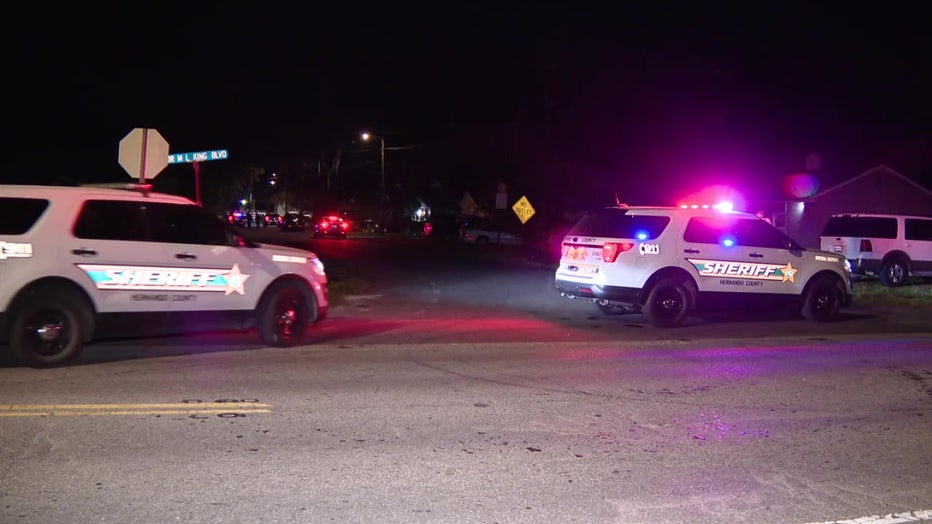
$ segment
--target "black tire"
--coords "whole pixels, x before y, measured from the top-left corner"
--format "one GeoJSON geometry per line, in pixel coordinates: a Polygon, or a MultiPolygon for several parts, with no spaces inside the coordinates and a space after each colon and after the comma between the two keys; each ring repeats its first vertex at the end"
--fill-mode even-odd
{"type": "Polygon", "coordinates": [[[89,310],[91,306],[81,297],[71,290],[46,287],[34,291],[16,306],[16,310],[12,312],[9,335],[9,343],[12,354],[25,365],[36,368],[50,367],[63,364],[74,359],[80,354],[86,329],[82,323],[82,319],[90,318],[89,310]]]}
{"type": "Polygon", "coordinates": [[[673,327],[683,324],[693,309],[695,302],[695,295],[691,287],[681,280],[667,278],[657,282],[651,290],[645,303],[642,308],[644,315],[651,324],[660,327],[673,327]]]}
{"type": "Polygon", "coordinates": [[[271,287],[261,301],[256,311],[257,319],[257,328],[262,342],[269,346],[280,347],[292,347],[303,342],[305,334],[309,325],[316,321],[316,302],[308,289],[298,283],[282,282],[271,287]]]}
{"type": "Polygon", "coordinates": [[[902,286],[905,282],[909,274],[909,269],[906,261],[898,257],[889,259],[883,265],[879,277],[882,284],[889,287],[895,287],[902,286]]]}
{"type": "Polygon", "coordinates": [[[837,315],[844,301],[844,290],[841,283],[838,279],[826,276],[822,276],[810,284],[803,298],[802,315],[806,320],[817,322],[825,322],[833,320],[837,315]]]}

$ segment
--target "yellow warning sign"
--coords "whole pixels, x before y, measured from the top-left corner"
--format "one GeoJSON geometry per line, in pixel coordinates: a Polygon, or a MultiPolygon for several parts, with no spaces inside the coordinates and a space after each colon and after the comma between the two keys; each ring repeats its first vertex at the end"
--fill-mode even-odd
{"type": "Polygon", "coordinates": [[[522,196],[512,207],[513,210],[522,224],[526,223],[536,212],[526,196],[522,196]]]}

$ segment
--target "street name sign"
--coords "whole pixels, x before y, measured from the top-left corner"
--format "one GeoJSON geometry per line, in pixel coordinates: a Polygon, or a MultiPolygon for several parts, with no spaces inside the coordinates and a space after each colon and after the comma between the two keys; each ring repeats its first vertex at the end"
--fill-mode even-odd
{"type": "Polygon", "coordinates": [[[225,160],[229,158],[228,150],[222,149],[224,150],[217,150],[196,152],[180,153],[172,154],[168,155],[168,164],[190,163],[194,163],[215,160],[225,160]]]}

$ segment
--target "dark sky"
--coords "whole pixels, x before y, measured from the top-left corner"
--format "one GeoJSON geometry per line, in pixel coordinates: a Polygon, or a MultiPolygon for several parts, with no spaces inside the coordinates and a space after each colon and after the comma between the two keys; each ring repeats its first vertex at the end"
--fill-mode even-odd
{"type": "MultiPolygon", "coordinates": [[[[518,192],[594,199],[616,190],[637,203],[663,203],[708,184],[731,184],[753,195],[779,187],[782,176],[803,170],[806,153],[821,152],[826,179],[855,176],[879,158],[872,152],[930,137],[932,120],[929,23],[916,2],[888,3],[871,8],[819,7],[794,2],[643,2],[650,8],[586,2],[426,3],[180,3],[162,2],[107,11],[81,3],[52,7],[22,7],[4,16],[2,36],[5,64],[3,180],[41,179],[64,171],[87,181],[108,181],[123,175],[116,161],[118,141],[134,127],[158,128],[174,152],[228,149],[232,158],[246,162],[348,146],[364,127],[384,136],[388,147],[418,144],[418,174],[485,191],[499,179],[518,192]]],[[[894,158],[884,160],[924,183],[930,165],[899,166],[894,158]]]]}

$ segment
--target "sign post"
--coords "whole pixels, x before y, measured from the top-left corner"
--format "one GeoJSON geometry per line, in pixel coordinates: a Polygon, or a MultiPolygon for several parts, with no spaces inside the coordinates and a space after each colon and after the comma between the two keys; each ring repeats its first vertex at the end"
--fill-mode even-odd
{"type": "Polygon", "coordinates": [[[195,175],[196,195],[196,203],[201,206],[200,185],[200,162],[214,160],[224,160],[229,158],[229,154],[227,150],[222,150],[218,150],[195,152],[173,154],[167,155],[167,163],[171,164],[186,163],[192,163],[195,175]]]}
{"type": "Polygon", "coordinates": [[[147,178],[152,179],[168,165],[168,153],[169,147],[168,143],[157,130],[145,128],[135,128],[122,139],[119,144],[118,162],[132,177],[138,178],[141,184],[145,184],[147,178]]]}

